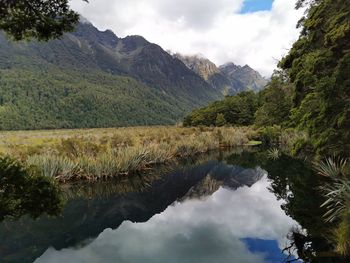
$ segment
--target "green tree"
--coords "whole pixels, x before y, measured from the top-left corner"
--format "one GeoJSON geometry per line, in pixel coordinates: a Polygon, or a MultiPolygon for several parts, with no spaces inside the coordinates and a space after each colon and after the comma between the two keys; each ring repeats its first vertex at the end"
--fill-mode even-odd
{"type": "Polygon", "coordinates": [[[219,113],[221,114],[217,114],[215,124],[216,126],[221,127],[225,125],[226,125],[226,121],[224,115],[225,114],[219,113]]]}
{"type": "Polygon", "coordinates": [[[311,1],[299,0],[297,7],[309,5],[305,17],[300,20],[299,25],[302,29],[300,37],[293,46],[288,55],[280,62],[280,66],[287,71],[291,81],[294,85],[292,118],[299,127],[308,130],[311,136],[311,142],[314,148],[321,154],[330,153],[349,155],[350,151],[350,8],[349,1],[339,0],[323,0],[311,1]]]}
{"type": "Polygon", "coordinates": [[[254,115],[257,109],[258,105],[257,95],[253,92],[243,92],[238,94],[234,96],[226,96],[224,100],[215,102],[206,107],[199,109],[195,110],[184,118],[184,126],[193,126],[204,125],[206,126],[217,125],[216,121],[219,114],[222,114],[227,124],[243,126],[253,124],[254,120],[254,115]]]}
{"type": "MultiPolygon", "coordinates": [[[[0,3],[0,28],[6,32],[16,40],[21,40],[25,38],[35,38],[41,40],[48,40],[52,38],[60,37],[64,32],[73,30],[75,25],[79,20],[79,15],[69,8],[68,0],[2,0],[0,3]]],[[[88,0],[82,0],[86,2],[88,0]]]]}
{"type": "Polygon", "coordinates": [[[255,114],[255,124],[261,127],[264,126],[268,126],[279,125],[286,126],[290,124],[290,113],[292,106],[292,86],[289,82],[284,82],[279,76],[275,76],[264,90],[260,92],[259,96],[261,105],[255,114]]]}

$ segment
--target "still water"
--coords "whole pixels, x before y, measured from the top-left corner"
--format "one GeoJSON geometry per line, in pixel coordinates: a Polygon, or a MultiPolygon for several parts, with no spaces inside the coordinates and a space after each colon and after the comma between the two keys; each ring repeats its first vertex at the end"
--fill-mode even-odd
{"type": "MultiPolygon", "coordinates": [[[[186,263],[205,262],[235,262],[240,263],[287,262],[299,257],[305,260],[315,257],[319,250],[324,251],[328,249],[327,245],[318,234],[324,226],[320,219],[323,211],[319,211],[319,201],[313,190],[316,183],[312,172],[303,162],[284,157],[277,161],[269,160],[264,152],[236,151],[234,152],[217,153],[190,160],[186,160],[157,169],[150,173],[114,181],[89,185],[77,185],[64,188],[66,203],[60,216],[53,218],[43,216],[35,220],[25,217],[17,221],[5,221],[0,224],[0,262],[7,262],[67,263],[92,262],[153,262],[182,262],[186,263]],[[293,233],[299,234],[303,239],[298,249],[294,245],[293,233]],[[304,198],[307,190],[309,198],[304,198]]],[[[340,262],[324,256],[319,262],[340,262]]]]}

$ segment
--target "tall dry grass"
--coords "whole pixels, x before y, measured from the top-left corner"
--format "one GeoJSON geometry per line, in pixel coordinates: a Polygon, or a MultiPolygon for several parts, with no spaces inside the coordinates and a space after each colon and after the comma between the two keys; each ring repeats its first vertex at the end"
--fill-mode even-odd
{"type": "Polygon", "coordinates": [[[136,127],[127,128],[47,131],[0,132],[0,152],[17,158],[29,166],[37,166],[43,175],[55,178],[62,181],[83,179],[92,180],[104,179],[146,170],[155,165],[165,163],[171,160],[195,155],[223,147],[234,147],[248,144],[255,132],[248,127],[239,128],[227,127],[203,127],[193,128],[171,127],[136,127]]]}

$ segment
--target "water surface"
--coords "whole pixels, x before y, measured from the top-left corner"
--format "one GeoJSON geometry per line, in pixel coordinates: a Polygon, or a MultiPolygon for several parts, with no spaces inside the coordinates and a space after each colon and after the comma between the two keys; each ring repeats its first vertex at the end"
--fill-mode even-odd
{"type": "MultiPolygon", "coordinates": [[[[65,189],[66,203],[61,216],[54,218],[43,216],[36,220],[25,217],[17,221],[5,221],[0,224],[0,256],[4,262],[171,262],[255,262],[281,262],[294,259],[299,256],[307,258],[316,251],[282,250],[292,245],[292,234],[298,230],[308,239],[306,227],[311,219],[309,208],[319,208],[318,198],[306,199],[302,187],[313,190],[313,184],[308,179],[312,173],[302,162],[284,157],[277,161],[267,160],[265,152],[226,152],[184,161],[157,169],[151,173],[110,182],[76,186],[65,189]],[[305,177],[300,181],[301,176],[305,177]]],[[[312,215],[316,218],[321,211],[315,210],[312,215]]],[[[322,246],[323,242],[319,241],[316,245],[322,246]]]]}

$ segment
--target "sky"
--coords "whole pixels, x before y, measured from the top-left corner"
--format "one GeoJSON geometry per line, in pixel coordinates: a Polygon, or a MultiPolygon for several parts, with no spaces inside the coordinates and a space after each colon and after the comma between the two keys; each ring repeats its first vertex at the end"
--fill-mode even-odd
{"type": "Polygon", "coordinates": [[[296,27],[297,21],[303,16],[303,10],[294,10],[295,0],[90,0],[88,4],[80,0],[70,0],[71,7],[82,15],[101,30],[111,29],[118,37],[124,37],[130,35],[141,35],[149,41],[157,44],[167,51],[178,52],[187,55],[203,55],[218,65],[230,62],[240,65],[248,64],[266,77],[270,77],[278,62],[288,51],[299,35],[299,31],[296,27]]]}

